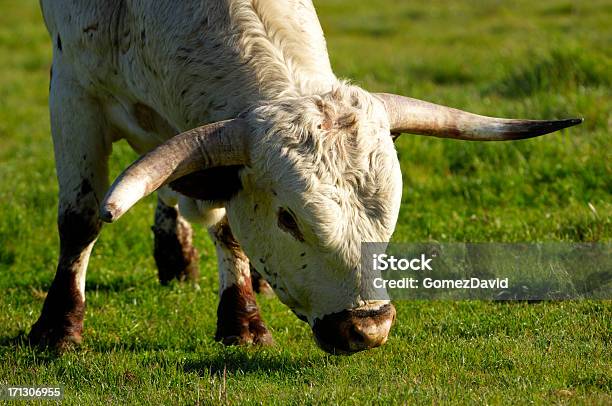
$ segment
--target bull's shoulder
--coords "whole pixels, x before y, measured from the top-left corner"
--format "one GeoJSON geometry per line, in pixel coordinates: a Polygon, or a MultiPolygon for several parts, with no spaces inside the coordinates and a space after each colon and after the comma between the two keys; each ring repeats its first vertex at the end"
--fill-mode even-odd
{"type": "Polygon", "coordinates": [[[54,64],[69,67],[81,77],[91,80],[96,77],[104,76],[108,73],[113,72],[117,63],[117,51],[126,44],[127,40],[125,28],[130,24],[126,21],[128,8],[127,2],[122,0],[40,0],[43,15],[49,34],[54,45],[54,64]]]}

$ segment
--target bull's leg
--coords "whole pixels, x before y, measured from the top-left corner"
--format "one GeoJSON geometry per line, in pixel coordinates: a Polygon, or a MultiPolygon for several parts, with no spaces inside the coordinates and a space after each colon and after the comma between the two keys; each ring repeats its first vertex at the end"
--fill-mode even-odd
{"type": "Polygon", "coordinates": [[[156,208],[154,225],[152,229],[154,233],[154,256],[158,270],[159,281],[165,285],[174,279],[181,281],[188,280],[197,280],[199,276],[198,264],[199,256],[197,251],[192,244],[192,238],[193,234],[191,226],[179,213],[175,202],[168,201],[160,192],[158,196],[158,203],[156,208]]]}
{"type": "Polygon", "coordinates": [[[31,343],[51,346],[61,349],[73,343],[79,343],[81,339],[85,306],[85,275],[90,254],[101,227],[101,223],[98,217],[98,206],[107,188],[107,162],[110,151],[110,143],[101,110],[96,101],[88,96],[76,82],[62,75],[61,69],[54,69],[50,95],[51,125],[59,186],[58,226],[60,241],[59,259],[56,273],[45,300],[41,315],[32,328],[29,337],[31,343]]]}
{"type": "Polygon", "coordinates": [[[226,217],[209,229],[215,245],[218,259],[219,277],[219,287],[220,301],[217,314],[217,328],[215,339],[227,345],[244,344],[271,344],[273,340],[262,319],[256,302],[251,280],[249,261],[236,240],[233,236],[226,217]]]}

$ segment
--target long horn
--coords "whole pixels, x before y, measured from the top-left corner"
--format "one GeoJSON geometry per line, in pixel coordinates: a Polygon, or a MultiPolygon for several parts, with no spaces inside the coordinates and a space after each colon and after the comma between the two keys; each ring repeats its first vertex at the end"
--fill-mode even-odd
{"type": "Polygon", "coordinates": [[[407,133],[474,141],[494,141],[515,140],[536,137],[582,123],[582,118],[575,118],[560,120],[528,120],[495,118],[478,115],[455,109],[407,97],[383,93],[375,93],[384,102],[389,119],[392,134],[407,133]]]}
{"type": "Polygon", "coordinates": [[[248,152],[247,141],[249,132],[247,123],[241,119],[234,119],[202,126],[177,135],[140,158],[128,167],[115,181],[107,193],[100,207],[100,218],[106,222],[112,222],[116,220],[137,202],[160,187],[181,177],[196,171],[212,167],[245,164],[248,160],[248,152]]]}

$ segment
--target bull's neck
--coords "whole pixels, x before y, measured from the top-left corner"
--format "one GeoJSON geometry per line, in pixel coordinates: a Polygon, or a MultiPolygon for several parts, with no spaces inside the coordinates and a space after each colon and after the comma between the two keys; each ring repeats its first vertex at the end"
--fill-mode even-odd
{"type": "Polygon", "coordinates": [[[231,2],[230,17],[233,27],[240,33],[239,46],[242,60],[250,67],[250,71],[255,73],[256,88],[261,98],[273,99],[289,95],[300,95],[317,93],[330,87],[336,80],[331,68],[322,30],[312,3],[308,0],[273,1],[269,0],[236,0],[231,2]]]}
{"type": "MultiPolygon", "coordinates": [[[[163,82],[158,92],[162,97],[156,99],[146,98],[142,99],[159,111],[178,129],[186,129],[198,124],[231,118],[255,104],[281,98],[324,93],[330,90],[337,80],[332,71],[322,30],[311,0],[217,0],[201,3],[195,11],[186,6],[186,2],[176,2],[176,9],[170,22],[179,27],[155,34],[160,41],[147,42],[141,56],[136,56],[142,62],[144,80],[133,72],[132,58],[124,58],[124,71],[138,79],[134,81],[142,88],[142,84],[163,82]],[[152,75],[145,69],[151,59],[163,75],[152,75]]],[[[147,96],[153,94],[147,87],[138,89],[139,94],[147,96]]],[[[165,27],[169,20],[165,18],[158,23],[165,27]]],[[[151,28],[143,25],[137,33],[151,28]]],[[[160,18],[156,15],[150,19],[160,18]]]]}

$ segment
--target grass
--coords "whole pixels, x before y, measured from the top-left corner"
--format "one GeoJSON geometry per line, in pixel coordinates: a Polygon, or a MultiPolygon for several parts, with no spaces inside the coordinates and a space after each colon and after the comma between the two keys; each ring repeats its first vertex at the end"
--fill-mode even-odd
{"type": "MultiPolygon", "coordinates": [[[[220,403],[396,403],[607,404],[612,403],[612,306],[610,302],[496,303],[481,302],[398,302],[398,321],[386,346],[349,357],[331,357],[316,348],[308,328],[275,299],[258,298],[265,318],[278,344],[271,348],[224,348],[213,341],[217,292],[214,250],[203,230],[197,230],[196,243],[201,252],[201,290],[189,285],[158,286],[153,258],[151,224],[155,200],[148,198],[113,226],[106,227],[92,255],[87,283],[88,297],[84,346],[61,357],[28,348],[21,340],[38,315],[56,265],[58,241],[55,225],[57,191],[48,122],[47,93],[51,48],[36,1],[0,1],[0,257],[0,384],[63,384],[68,404],[111,402],[169,404],[220,403]]],[[[397,143],[406,187],[394,241],[610,241],[612,236],[611,70],[612,7],[609,1],[570,2],[566,0],[526,1],[429,1],[426,6],[416,2],[328,0],[316,2],[336,73],[372,90],[396,92],[489,115],[542,118],[585,117],[584,125],[558,134],[523,142],[478,144],[403,135],[397,143]]],[[[122,142],[115,147],[111,168],[113,177],[137,156],[122,142]]]]}

